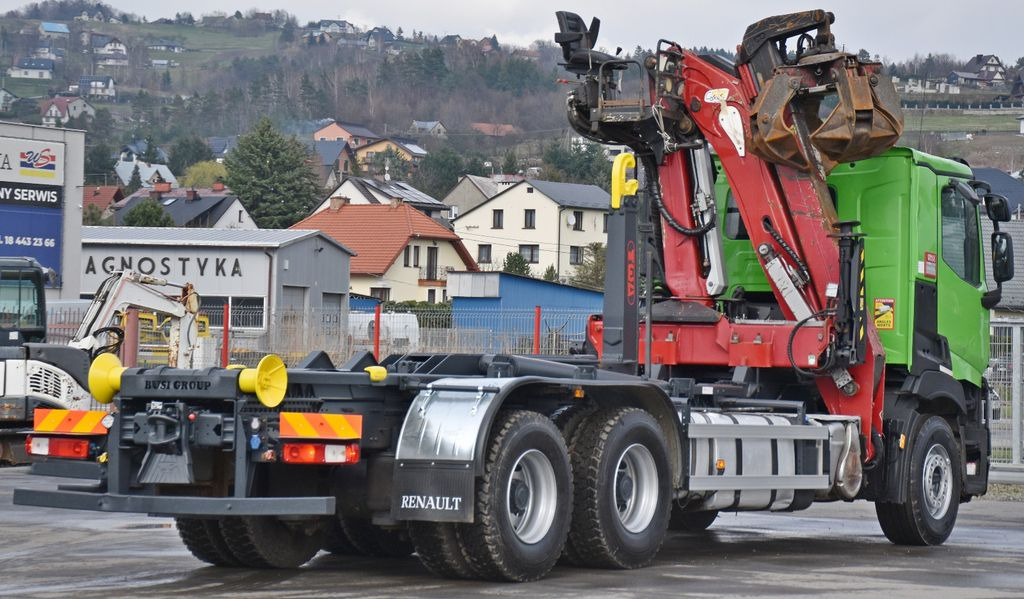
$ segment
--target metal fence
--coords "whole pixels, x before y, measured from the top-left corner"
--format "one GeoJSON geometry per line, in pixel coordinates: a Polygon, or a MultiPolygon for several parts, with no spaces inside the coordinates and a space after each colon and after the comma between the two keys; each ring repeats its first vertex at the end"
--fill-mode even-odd
{"type": "MultiPolygon", "coordinates": [[[[380,320],[380,355],[414,352],[435,353],[495,353],[564,355],[584,341],[588,311],[580,310],[536,310],[470,311],[441,308],[403,312],[382,312],[380,320]]],[[[231,313],[228,342],[228,362],[253,366],[266,354],[279,354],[288,365],[295,365],[311,351],[324,350],[336,365],[342,364],[357,351],[374,351],[376,319],[373,312],[318,309],[302,311],[285,311],[239,310],[231,313]]],[[[993,320],[991,328],[991,359],[988,376],[994,394],[990,402],[993,463],[1024,466],[1024,407],[1024,320],[993,320]]],[[[194,365],[198,368],[221,365],[223,357],[223,311],[211,311],[202,315],[194,365]]],[[[149,317],[140,323],[138,364],[149,366],[167,362],[166,320],[149,317]]],[[[62,344],[70,340],[84,316],[82,309],[49,311],[49,341],[62,344]]]]}

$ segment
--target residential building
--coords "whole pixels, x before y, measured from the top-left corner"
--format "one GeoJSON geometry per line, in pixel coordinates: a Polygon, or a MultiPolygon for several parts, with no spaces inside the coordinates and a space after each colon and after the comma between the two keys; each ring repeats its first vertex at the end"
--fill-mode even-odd
{"type": "Polygon", "coordinates": [[[214,158],[218,163],[222,163],[227,153],[237,145],[238,136],[229,136],[225,137],[210,137],[205,139],[213,154],[214,158]]]}
{"type": "Polygon", "coordinates": [[[77,89],[77,93],[83,97],[96,98],[112,100],[116,99],[117,95],[115,80],[109,76],[84,76],[79,79],[77,89]]]}
{"type": "Polygon", "coordinates": [[[491,178],[472,175],[464,175],[455,186],[445,197],[442,201],[449,209],[449,218],[454,219],[488,200],[503,191],[517,181],[505,182],[491,178]]]}
{"type": "Polygon", "coordinates": [[[500,51],[500,46],[495,35],[491,36],[483,38],[477,42],[477,48],[484,54],[500,51]]]}
{"type": "Polygon", "coordinates": [[[41,22],[38,29],[40,37],[58,39],[67,39],[70,35],[69,28],[63,23],[41,22]]]}
{"type": "Polygon", "coordinates": [[[343,177],[349,175],[355,162],[355,154],[346,141],[328,141],[312,140],[307,143],[319,175],[321,186],[334,189],[341,184],[343,177]]]}
{"type": "Polygon", "coordinates": [[[383,181],[371,178],[345,176],[339,186],[314,210],[314,214],[328,208],[334,200],[353,205],[388,205],[396,203],[403,203],[411,206],[433,219],[440,221],[444,220],[445,205],[438,200],[402,181],[383,181]]]}
{"type": "MultiPolygon", "coordinates": [[[[389,150],[397,154],[411,165],[412,169],[417,168],[421,159],[427,155],[427,151],[411,140],[395,138],[389,138],[375,141],[361,146],[355,149],[356,158],[364,172],[370,172],[376,154],[383,153],[389,150]]],[[[385,173],[373,173],[382,176],[385,173]]]]}
{"type": "Polygon", "coordinates": [[[381,136],[364,126],[359,124],[337,121],[333,121],[316,130],[313,134],[313,139],[320,141],[343,141],[348,142],[349,146],[353,148],[357,148],[361,146],[381,139],[381,136]]]}
{"type": "Polygon", "coordinates": [[[424,121],[414,120],[408,132],[412,136],[426,135],[441,139],[447,138],[447,129],[441,121],[424,121]]]}
{"type": "MultiPolygon", "coordinates": [[[[1022,215],[1024,211],[1024,182],[1003,170],[994,168],[976,167],[972,169],[974,179],[983,181],[991,186],[992,193],[1006,197],[1014,220],[1023,220],[1022,215]]],[[[1024,244],[1024,237],[1020,243],[1024,244]]]]}
{"type": "MultiPolygon", "coordinates": [[[[148,146],[148,142],[144,139],[138,139],[122,146],[118,158],[122,162],[134,162],[147,152],[148,146]]],[[[155,150],[156,162],[163,163],[168,163],[168,155],[162,148],[158,147],[155,150]]]]}
{"type": "Polygon", "coordinates": [[[463,46],[463,40],[460,35],[457,34],[445,35],[440,41],[440,44],[444,46],[457,48],[463,46]]]}
{"type": "Polygon", "coordinates": [[[318,24],[318,32],[334,35],[349,35],[358,33],[358,30],[356,26],[344,20],[321,20],[318,24]]]}
{"type": "Polygon", "coordinates": [[[83,211],[90,206],[94,206],[106,215],[112,209],[112,205],[124,199],[123,189],[119,186],[115,185],[110,185],[100,186],[91,185],[83,187],[82,203],[83,211]]]}
{"type": "Polygon", "coordinates": [[[55,64],[52,59],[34,58],[21,58],[16,62],[14,66],[8,68],[7,72],[7,76],[13,78],[38,80],[43,79],[48,80],[53,79],[55,64]]]}
{"type": "Polygon", "coordinates": [[[366,33],[363,37],[369,48],[381,50],[395,42],[397,38],[388,27],[375,27],[366,33]]]}
{"type": "Polygon", "coordinates": [[[527,179],[514,184],[495,196],[459,215],[453,222],[455,232],[460,235],[483,269],[499,269],[507,253],[518,252],[523,256],[535,274],[543,274],[549,266],[554,266],[561,282],[570,280],[576,266],[582,264],[588,243],[607,243],[607,215],[610,203],[610,195],[598,186],[527,179]]]}
{"type": "Polygon", "coordinates": [[[295,224],[293,229],[317,229],[357,252],[351,263],[351,292],[368,295],[384,301],[413,301],[440,302],[446,300],[446,278],[449,271],[477,271],[477,266],[458,236],[409,205],[402,203],[382,205],[351,205],[338,198],[330,202],[328,207],[295,224]]]}
{"type": "Polygon", "coordinates": [[[164,52],[181,53],[186,50],[184,46],[177,42],[171,40],[161,39],[157,39],[147,44],[147,50],[155,52],[164,52]]]}
{"type": "Polygon", "coordinates": [[[999,58],[994,55],[986,55],[978,54],[971,58],[961,70],[951,72],[947,78],[947,83],[971,87],[989,87],[1002,86],[1006,84],[1006,69],[999,58]]]}
{"type": "Polygon", "coordinates": [[[177,227],[225,229],[257,229],[255,222],[237,197],[221,183],[216,183],[210,188],[197,189],[171,188],[169,183],[156,184],[152,189],[142,189],[127,197],[115,205],[114,215],[116,224],[120,225],[135,206],[149,199],[159,202],[165,213],[171,217],[177,227]]]}
{"type": "Polygon", "coordinates": [[[6,89],[0,87],[0,112],[9,112],[12,110],[14,102],[18,100],[18,96],[6,89]]]}
{"type": "Polygon", "coordinates": [[[90,46],[94,55],[126,55],[128,50],[126,45],[116,37],[100,34],[93,33],[90,37],[90,46]]]}
{"type": "Polygon", "coordinates": [[[65,125],[72,118],[77,118],[83,115],[94,116],[96,111],[85,99],[75,96],[58,96],[41,102],[40,106],[41,122],[44,127],[56,127],[65,125]]]}
{"type": "Polygon", "coordinates": [[[35,58],[55,60],[55,62],[64,60],[66,56],[66,49],[55,47],[54,40],[47,38],[40,38],[37,48],[33,52],[33,57],[35,58]]]}
{"type": "Polygon", "coordinates": [[[137,166],[139,170],[140,177],[143,187],[150,188],[160,182],[165,182],[169,184],[173,187],[177,187],[177,179],[166,165],[153,163],[154,164],[147,163],[140,161],[123,161],[119,160],[115,165],[114,169],[122,185],[127,186],[131,180],[134,171],[137,166]]]}
{"type": "Polygon", "coordinates": [[[504,137],[512,135],[518,135],[522,133],[520,129],[510,124],[477,122],[470,125],[471,129],[486,136],[497,137],[504,137]]]}

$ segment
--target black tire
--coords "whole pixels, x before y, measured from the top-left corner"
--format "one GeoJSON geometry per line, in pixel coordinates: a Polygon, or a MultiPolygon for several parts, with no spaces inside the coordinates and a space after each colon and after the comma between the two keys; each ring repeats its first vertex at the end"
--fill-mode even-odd
{"type": "Polygon", "coordinates": [[[345,516],[338,516],[338,521],[349,544],[355,549],[355,553],[365,555],[379,557],[408,557],[413,553],[414,547],[405,528],[387,529],[374,525],[370,520],[362,518],[345,516]]]}
{"type": "Polygon", "coordinates": [[[568,543],[572,548],[566,552],[585,566],[626,569],[647,566],[654,558],[666,537],[671,507],[671,477],[666,444],[662,431],[651,415],[637,408],[617,408],[596,411],[581,427],[574,442],[571,456],[575,478],[575,501],[568,543]]]}
{"type": "Polygon", "coordinates": [[[253,568],[297,568],[310,560],[323,547],[326,528],[324,521],[286,523],[275,517],[269,516],[224,517],[220,522],[220,529],[227,546],[242,565],[253,568]]]}
{"type": "Polygon", "coordinates": [[[702,532],[706,530],[713,524],[717,517],[719,512],[717,510],[705,511],[693,511],[687,512],[677,505],[673,505],[669,525],[669,529],[675,531],[696,532],[702,532]]]}
{"type": "Polygon", "coordinates": [[[220,530],[219,520],[210,519],[185,518],[175,518],[175,523],[180,537],[188,550],[198,559],[215,566],[238,566],[239,562],[227,545],[220,530]]]}
{"type": "Polygon", "coordinates": [[[562,433],[566,445],[570,448],[575,434],[578,430],[581,423],[585,421],[588,416],[598,409],[593,403],[576,403],[560,409],[551,415],[551,420],[562,433]]]}
{"type": "Polygon", "coordinates": [[[328,529],[325,538],[323,549],[324,550],[335,555],[362,555],[362,552],[357,549],[348,538],[339,520],[335,518],[328,529]]]}
{"type": "Polygon", "coordinates": [[[909,478],[905,481],[907,502],[899,503],[875,503],[877,517],[885,536],[892,542],[899,545],[940,545],[947,539],[954,528],[961,496],[961,459],[958,444],[948,423],[940,416],[932,416],[923,421],[912,441],[909,471],[909,478]]]}
{"type": "Polygon", "coordinates": [[[483,579],[520,582],[536,580],[546,575],[560,557],[568,531],[572,502],[572,473],[565,443],[560,432],[548,418],[534,411],[510,410],[499,414],[489,434],[484,474],[476,482],[473,524],[458,525],[457,531],[464,555],[475,572],[483,579]]]}
{"type": "Polygon", "coordinates": [[[442,522],[409,522],[409,530],[417,555],[426,568],[437,575],[446,578],[471,579],[478,578],[479,574],[475,571],[464,554],[461,543],[458,538],[457,524],[442,522]]]}

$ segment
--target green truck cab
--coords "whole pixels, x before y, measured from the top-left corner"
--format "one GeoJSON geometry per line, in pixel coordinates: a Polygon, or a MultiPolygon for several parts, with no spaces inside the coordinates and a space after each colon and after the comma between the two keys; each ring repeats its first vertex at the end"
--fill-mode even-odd
{"type": "MultiPolygon", "coordinates": [[[[972,171],[964,164],[899,146],[871,159],[837,166],[827,179],[840,221],[860,221],[856,231],[865,236],[866,302],[886,351],[886,364],[914,371],[945,368],[954,378],[980,387],[989,356],[989,311],[981,305],[986,292],[984,250],[978,205],[955,184],[972,180],[972,171]],[[948,355],[949,364],[942,363],[942,355],[948,355]]],[[[716,183],[718,214],[729,285],[723,300],[730,312],[742,317],[752,310],[771,310],[771,290],[745,231],[724,175],[720,171],[716,183]]]]}

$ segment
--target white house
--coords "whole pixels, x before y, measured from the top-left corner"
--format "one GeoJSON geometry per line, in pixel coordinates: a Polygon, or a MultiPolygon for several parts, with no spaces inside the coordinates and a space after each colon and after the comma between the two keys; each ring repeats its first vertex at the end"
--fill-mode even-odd
{"type": "Polygon", "coordinates": [[[64,96],[58,96],[41,102],[40,108],[42,125],[48,127],[56,127],[64,125],[72,118],[77,118],[85,114],[91,116],[95,116],[95,109],[84,99],[80,97],[64,96]]]}
{"type": "Polygon", "coordinates": [[[128,50],[126,45],[117,38],[104,35],[93,34],[91,42],[93,54],[100,55],[126,55],[128,50]]]}
{"type": "Polygon", "coordinates": [[[6,89],[0,87],[0,112],[9,112],[12,108],[14,101],[18,99],[17,96],[6,89]]]}
{"type": "Polygon", "coordinates": [[[34,58],[22,58],[13,66],[7,69],[7,77],[25,79],[53,79],[54,71],[54,61],[50,59],[34,58]]]}
{"type": "Polygon", "coordinates": [[[169,40],[159,39],[148,44],[147,49],[151,51],[160,52],[164,52],[181,53],[185,51],[185,48],[179,43],[169,40]]]}
{"type": "Polygon", "coordinates": [[[94,76],[92,77],[80,77],[76,92],[83,97],[90,97],[115,100],[117,95],[115,80],[109,76],[94,76]]]}
{"type": "Polygon", "coordinates": [[[554,266],[560,281],[571,277],[576,266],[583,263],[587,245],[593,243],[607,244],[607,215],[610,205],[610,195],[598,186],[525,179],[515,184],[458,216],[453,222],[454,228],[483,269],[499,269],[508,253],[517,252],[523,256],[536,276],[543,274],[549,266],[554,266]]]}
{"type": "Polygon", "coordinates": [[[447,300],[446,283],[448,273],[454,271],[476,271],[477,267],[471,255],[457,235],[407,204],[398,203],[383,205],[350,205],[338,197],[325,209],[293,225],[292,229],[318,229],[357,254],[352,260],[350,280],[352,292],[373,296],[383,301],[424,301],[433,303],[447,300]]]}
{"type": "Polygon", "coordinates": [[[318,25],[318,33],[325,33],[334,35],[345,34],[353,34],[358,32],[358,29],[352,24],[344,20],[321,20],[318,25]]]}
{"type": "Polygon", "coordinates": [[[409,134],[414,136],[427,135],[441,139],[447,138],[447,130],[441,121],[427,121],[413,120],[412,124],[408,132],[409,134]]]}

